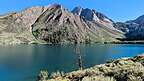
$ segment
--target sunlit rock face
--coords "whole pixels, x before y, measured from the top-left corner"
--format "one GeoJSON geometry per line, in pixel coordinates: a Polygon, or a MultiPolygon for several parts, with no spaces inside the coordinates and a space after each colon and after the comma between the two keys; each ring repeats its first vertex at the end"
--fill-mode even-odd
{"type": "Polygon", "coordinates": [[[35,40],[31,32],[31,26],[36,20],[47,8],[48,7],[31,7],[33,8],[29,8],[24,10],[20,12],[14,13],[10,13],[6,15],[0,16],[0,33],[1,31],[0,36],[0,44],[11,44],[28,43],[34,40],[35,40]]]}
{"type": "Polygon", "coordinates": [[[92,9],[86,8],[85,9],[79,6],[80,7],[75,7],[72,11],[72,13],[83,17],[87,20],[92,21],[101,21],[99,20],[103,21],[108,22],[113,22],[113,21],[103,14],[92,9]]]}
{"type": "Polygon", "coordinates": [[[70,43],[85,42],[96,42],[113,41],[117,41],[116,38],[118,38],[122,37],[122,33],[115,28],[113,26],[113,22],[105,16],[99,13],[96,14],[94,10],[86,9],[82,9],[81,7],[77,7],[71,12],[66,9],[62,6],[58,4],[54,4],[50,6],[49,6],[47,10],[42,14],[32,26],[33,27],[32,32],[33,30],[33,35],[38,39],[44,40],[51,43],[72,42],[70,43]]]}
{"type": "Polygon", "coordinates": [[[80,15],[82,10],[84,9],[82,7],[78,6],[79,7],[75,7],[71,12],[76,15],[80,15]]]}
{"type": "Polygon", "coordinates": [[[101,13],[94,11],[96,10],[88,9],[89,8],[84,9],[80,7],[76,7],[73,11],[69,11],[62,6],[63,5],[55,4],[50,4],[50,5],[43,7],[45,6],[39,6],[28,8],[20,12],[5,14],[7,15],[0,16],[0,44],[10,44],[31,43],[31,42],[41,40],[46,42],[47,43],[60,43],[89,42],[105,42],[118,41],[117,38],[123,38],[123,33],[115,28],[114,27],[113,21],[101,13]]]}
{"type": "Polygon", "coordinates": [[[80,7],[76,7],[72,10],[72,14],[73,13],[82,17],[86,20],[89,21],[104,25],[104,26],[108,26],[107,27],[113,30],[116,30],[113,26],[114,21],[113,21],[109,18],[103,14],[99,12],[97,12],[97,11],[92,9],[86,8],[85,9],[80,7]]]}

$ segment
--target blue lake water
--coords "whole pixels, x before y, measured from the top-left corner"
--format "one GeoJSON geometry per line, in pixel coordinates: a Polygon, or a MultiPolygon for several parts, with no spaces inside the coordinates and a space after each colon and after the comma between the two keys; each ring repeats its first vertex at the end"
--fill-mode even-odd
{"type": "MultiPolygon", "coordinates": [[[[0,46],[0,81],[35,81],[36,77],[36,76],[40,70],[45,69],[46,69],[50,72],[48,73],[59,71],[69,72],[78,69],[77,58],[77,56],[74,51],[75,47],[74,45],[17,45],[15,46],[0,46]]],[[[136,55],[144,53],[144,45],[136,44],[94,44],[92,45],[80,45],[81,53],[83,60],[84,67],[87,68],[93,66],[97,64],[105,63],[107,60],[111,59],[115,59],[125,57],[129,57],[136,56],[136,55]]]]}

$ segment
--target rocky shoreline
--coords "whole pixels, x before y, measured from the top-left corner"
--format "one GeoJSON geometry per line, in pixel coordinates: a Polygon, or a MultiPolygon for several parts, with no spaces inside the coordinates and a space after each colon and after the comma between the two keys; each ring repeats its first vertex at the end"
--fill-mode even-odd
{"type": "Polygon", "coordinates": [[[75,71],[68,73],[58,72],[51,74],[50,78],[47,71],[41,71],[39,75],[38,76],[37,81],[144,81],[144,55],[138,55],[140,56],[136,56],[132,58],[125,58],[114,60],[104,64],[98,65],[95,66],[87,69],[75,71]]]}

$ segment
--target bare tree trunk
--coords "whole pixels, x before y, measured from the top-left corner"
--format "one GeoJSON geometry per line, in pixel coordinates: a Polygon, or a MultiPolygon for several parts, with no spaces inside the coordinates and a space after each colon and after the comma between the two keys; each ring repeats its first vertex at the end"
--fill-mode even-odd
{"type": "Polygon", "coordinates": [[[81,71],[83,68],[83,63],[81,54],[80,49],[80,47],[79,42],[76,46],[75,51],[77,55],[77,60],[78,58],[77,62],[78,60],[78,66],[81,71]]]}

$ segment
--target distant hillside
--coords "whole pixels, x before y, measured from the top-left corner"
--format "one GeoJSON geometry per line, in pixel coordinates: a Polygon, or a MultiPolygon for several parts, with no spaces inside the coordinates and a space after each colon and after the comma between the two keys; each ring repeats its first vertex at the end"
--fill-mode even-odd
{"type": "Polygon", "coordinates": [[[144,40],[144,15],[141,16],[137,18],[137,19],[124,22],[117,22],[115,25],[116,28],[124,32],[126,37],[126,38],[122,40],[129,40],[133,41],[140,40],[144,40]]]}

